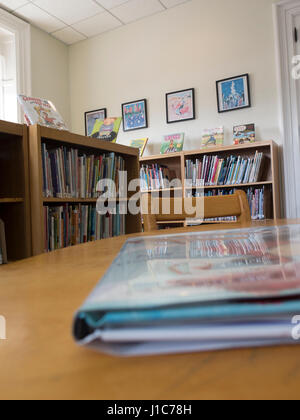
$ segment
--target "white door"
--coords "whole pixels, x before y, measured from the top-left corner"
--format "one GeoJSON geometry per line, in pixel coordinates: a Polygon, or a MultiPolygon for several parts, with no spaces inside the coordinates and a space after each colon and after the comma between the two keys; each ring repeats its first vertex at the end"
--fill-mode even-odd
{"type": "Polygon", "coordinates": [[[285,199],[286,217],[291,218],[300,218],[300,0],[285,0],[274,5],[275,12],[276,44],[278,63],[278,73],[280,84],[280,93],[281,111],[280,115],[283,147],[284,163],[284,170],[282,171],[284,190],[282,199],[285,199]],[[299,77],[294,77],[297,70],[299,73],[299,77]]]}

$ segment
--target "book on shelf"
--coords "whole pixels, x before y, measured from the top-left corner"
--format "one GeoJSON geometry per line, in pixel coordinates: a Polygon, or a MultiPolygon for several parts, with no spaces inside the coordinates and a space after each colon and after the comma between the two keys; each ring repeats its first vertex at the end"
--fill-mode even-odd
{"type": "Polygon", "coordinates": [[[264,167],[264,154],[257,151],[256,152],[254,157],[245,157],[232,155],[228,157],[205,155],[202,160],[199,159],[186,161],[186,174],[187,186],[198,187],[201,180],[205,186],[231,185],[240,184],[257,183],[261,178],[264,167]]]}
{"type": "Polygon", "coordinates": [[[235,126],[233,129],[234,144],[237,145],[248,143],[254,143],[256,140],[255,128],[255,124],[249,124],[245,125],[235,126]]]}
{"type": "Polygon", "coordinates": [[[169,188],[170,184],[172,180],[176,179],[176,172],[163,165],[154,164],[150,165],[146,164],[142,164],[140,172],[141,184],[141,191],[147,191],[156,190],[169,188]]]}
{"type": "MultiPolygon", "coordinates": [[[[265,208],[266,198],[267,192],[265,187],[260,188],[250,187],[245,190],[249,204],[252,220],[262,220],[266,219],[265,208]]],[[[235,193],[236,189],[215,189],[210,191],[200,192],[194,192],[191,190],[186,190],[186,196],[190,198],[191,197],[211,197],[218,196],[231,195],[235,193]]],[[[237,217],[229,217],[227,218],[205,219],[206,221],[229,222],[233,221],[237,221],[237,217]]],[[[195,224],[195,222],[192,223],[195,224]]]]}
{"type": "Polygon", "coordinates": [[[224,142],[224,127],[218,127],[220,128],[210,129],[205,129],[203,130],[202,143],[202,147],[211,147],[222,146],[224,142]]]}
{"type": "Polygon", "coordinates": [[[18,95],[18,100],[24,111],[25,119],[28,125],[33,125],[37,124],[51,128],[62,130],[67,130],[67,127],[63,119],[55,107],[53,103],[47,100],[43,99],[30,97],[23,95],[18,95]]]}
{"type": "MultiPolygon", "coordinates": [[[[43,183],[43,193],[45,198],[88,199],[97,198],[99,195],[97,191],[97,185],[100,180],[105,179],[110,179],[114,181],[116,186],[116,192],[118,192],[120,182],[119,171],[125,171],[125,162],[123,158],[114,153],[98,154],[86,154],[76,149],[62,146],[62,147],[53,148],[43,142],[42,147],[43,183]]],[[[115,194],[111,191],[112,196],[115,194]]]]}
{"type": "Polygon", "coordinates": [[[62,206],[44,206],[45,250],[47,252],[67,247],[107,238],[123,235],[125,234],[125,215],[120,214],[120,203],[116,207],[115,215],[108,211],[106,215],[102,215],[98,213],[95,205],[72,205],[66,204],[62,206]]]}
{"type": "Polygon", "coordinates": [[[165,154],[172,153],[180,152],[183,150],[185,135],[184,133],[181,133],[177,134],[167,135],[163,137],[163,141],[161,147],[161,154],[165,154]]]}
{"type": "Polygon", "coordinates": [[[114,143],[116,143],[122,119],[121,117],[118,118],[116,117],[112,118],[107,118],[104,120],[97,120],[95,124],[92,132],[91,137],[102,140],[114,143]]]}
{"type": "Polygon", "coordinates": [[[7,264],[8,260],[7,259],[7,253],[6,240],[5,229],[5,225],[2,219],[0,219],[0,265],[5,264],[7,264]]]}
{"type": "Polygon", "coordinates": [[[130,143],[130,147],[137,148],[139,149],[140,153],[140,158],[143,157],[144,153],[145,150],[148,142],[148,138],[142,138],[144,139],[132,140],[130,143]]]}

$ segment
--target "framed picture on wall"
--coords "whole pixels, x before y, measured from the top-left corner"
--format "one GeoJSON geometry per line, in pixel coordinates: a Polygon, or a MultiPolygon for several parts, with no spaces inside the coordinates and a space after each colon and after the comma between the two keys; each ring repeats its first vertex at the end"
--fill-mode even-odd
{"type": "Polygon", "coordinates": [[[85,132],[86,136],[91,136],[96,122],[97,120],[104,121],[107,117],[107,108],[97,110],[88,112],[85,113],[85,132]]]}
{"type": "Polygon", "coordinates": [[[245,74],[240,76],[239,76],[222,80],[216,82],[217,92],[218,109],[219,113],[222,113],[251,107],[250,88],[249,74],[245,74]]]}
{"type": "Polygon", "coordinates": [[[138,101],[130,102],[122,104],[123,126],[123,130],[126,132],[131,131],[148,128],[147,107],[147,99],[139,100],[138,101]]]}
{"type": "Polygon", "coordinates": [[[166,94],[167,123],[169,124],[179,122],[191,120],[195,120],[195,91],[193,87],[192,89],[184,90],[170,93],[166,94]]]}

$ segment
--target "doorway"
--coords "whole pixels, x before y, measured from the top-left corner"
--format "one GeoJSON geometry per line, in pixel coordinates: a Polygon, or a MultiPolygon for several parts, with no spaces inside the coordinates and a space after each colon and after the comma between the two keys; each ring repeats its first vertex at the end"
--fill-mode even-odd
{"type": "Polygon", "coordinates": [[[286,218],[300,218],[300,78],[294,77],[296,68],[300,63],[300,0],[286,0],[281,1],[274,5],[274,15],[277,59],[278,77],[280,100],[280,124],[283,149],[284,171],[283,189],[284,193],[286,214],[286,218]],[[299,64],[297,61],[298,56],[299,64]]]}

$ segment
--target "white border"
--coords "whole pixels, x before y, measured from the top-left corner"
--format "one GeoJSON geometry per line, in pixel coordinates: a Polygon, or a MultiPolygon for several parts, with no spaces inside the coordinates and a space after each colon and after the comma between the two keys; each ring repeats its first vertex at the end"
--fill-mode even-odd
{"type": "MultiPolygon", "coordinates": [[[[15,34],[16,43],[17,77],[17,93],[31,96],[31,30],[29,24],[0,8],[0,25],[15,34]]],[[[18,107],[18,120],[20,123],[24,123],[23,113],[19,105],[18,107]]]]}
{"type": "Polygon", "coordinates": [[[300,15],[300,0],[285,0],[273,5],[274,16],[276,56],[278,73],[279,101],[279,114],[281,137],[283,146],[284,164],[284,179],[286,210],[286,217],[300,217],[300,148],[299,131],[298,104],[296,84],[297,82],[291,77],[292,65],[291,59],[296,53],[293,36],[294,26],[293,21],[295,16],[300,15]]]}

